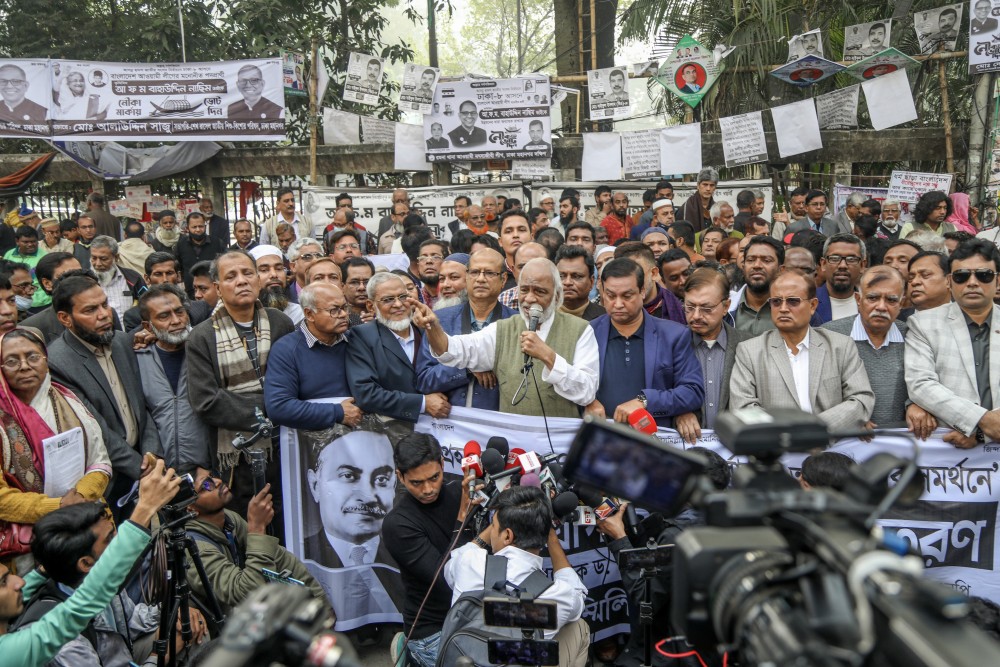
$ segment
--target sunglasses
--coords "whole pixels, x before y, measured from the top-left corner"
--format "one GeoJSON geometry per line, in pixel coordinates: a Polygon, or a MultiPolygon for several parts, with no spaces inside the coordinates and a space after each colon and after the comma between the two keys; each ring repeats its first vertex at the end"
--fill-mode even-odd
{"type": "Polygon", "coordinates": [[[978,282],[983,284],[993,282],[997,275],[996,271],[989,269],[978,269],[974,270],[966,269],[961,269],[950,272],[951,277],[954,282],[958,284],[965,284],[973,274],[978,282]]]}
{"type": "Polygon", "coordinates": [[[783,304],[787,304],[789,308],[795,309],[802,304],[806,299],[799,297],[770,297],[768,301],[772,309],[777,309],[781,308],[783,304]]]}

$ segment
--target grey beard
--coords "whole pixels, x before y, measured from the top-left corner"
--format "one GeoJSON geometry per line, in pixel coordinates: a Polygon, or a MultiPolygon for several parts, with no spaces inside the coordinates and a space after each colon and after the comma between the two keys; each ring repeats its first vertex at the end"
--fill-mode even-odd
{"type": "Polygon", "coordinates": [[[192,328],[190,324],[188,324],[183,332],[178,334],[173,334],[166,330],[159,329],[152,325],[150,325],[157,340],[172,345],[183,345],[188,339],[192,328]]]}
{"type": "Polygon", "coordinates": [[[411,327],[411,317],[409,316],[401,320],[389,320],[385,318],[376,310],[376,320],[381,324],[396,333],[402,333],[411,327]]]}
{"type": "Polygon", "coordinates": [[[112,281],[116,272],[113,266],[110,270],[106,271],[101,271],[94,269],[94,273],[97,275],[99,285],[103,288],[108,286],[112,281]]]}
{"type": "Polygon", "coordinates": [[[468,295],[466,290],[462,290],[460,293],[453,297],[440,298],[434,305],[433,310],[435,311],[454,306],[465,304],[468,300],[468,295]]]}
{"type": "Polygon", "coordinates": [[[261,302],[265,307],[272,308],[282,311],[289,305],[289,299],[287,294],[282,287],[272,286],[261,291],[259,297],[261,302]]]}
{"type": "MultiPolygon", "coordinates": [[[[553,317],[555,312],[561,304],[557,305],[554,300],[548,307],[543,309],[541,318],[539,320],[539,330],[542,324],[546,322],[553,317]]],[[[530,316],[528,307],[520,306],[519,309],[522,317],[526,324],[530,324],[530,316]]]]}

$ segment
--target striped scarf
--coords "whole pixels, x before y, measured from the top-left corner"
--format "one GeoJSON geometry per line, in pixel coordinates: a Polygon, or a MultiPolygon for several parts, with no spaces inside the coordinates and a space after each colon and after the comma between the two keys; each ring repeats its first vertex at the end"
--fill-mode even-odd
{"type": "MultiPolygon", "coordinates": [[[[236,394],[251,394],[261,392],[263,388],[263,375],[270,346],[270,329],[269,320],[263,307],[259,303],[255,306],[253,331],[255,336],[260,376],[255,369],[245,342],[226,308],[218,307],[211,316],[215,332],[216,350],[223,389],[236,394]]],[[[218,462],[222,469],[230,469],[238,463],[239,453],[232,445],[232,441],[240,432],[219,427],[217,440],[218,462]]],[[[272,445],[269,439],[259,440],[256,446],[270,455],[272,445]]],[[[248,454],[243,455],[249,461],[248,454]]]]}

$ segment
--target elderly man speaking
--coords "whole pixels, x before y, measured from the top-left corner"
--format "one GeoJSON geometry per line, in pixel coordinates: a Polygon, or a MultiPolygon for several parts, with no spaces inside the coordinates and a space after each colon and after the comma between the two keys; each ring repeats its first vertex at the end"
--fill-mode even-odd
{"type": "Polygon", "coordinates": [[[414,324],[426,330],[429,347],[434,356],[443,364],[476,372],[493,371],[500,387],[500,412],[537,416],[557,417],[579,417],[582,406],[588,405],[595,398],[599,377],[599,359],[596,338],[585,320],[558,311],[563,301],[562,286],[556,266],[549,259],[537,258],[526,263],[519,276],[518,288],[521,317],[512,317],[492,323],[481,331],[464,335],[450,336],[444,331],[434,312],[422,304],[414,302],[414,324]],[[536,360],[544,364],[539,383],[523,373],[527,361],[536,360]],[[531,330],[530,323],[537,318],[537,330],[531,330]]]}

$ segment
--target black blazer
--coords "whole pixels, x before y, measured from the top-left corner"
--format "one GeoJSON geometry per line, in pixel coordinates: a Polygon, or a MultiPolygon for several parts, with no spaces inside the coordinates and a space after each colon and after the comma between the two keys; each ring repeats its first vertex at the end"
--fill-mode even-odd
{"type": "Polygon", "coordinates": [[[142,455],[147,452],[162,455],[160,440],[153,420],[147,412],[137,361],[126,334],[117,330],[110,346],[113,361],[120,377],[132,412],[136,417],[139,437],[135,448],[125,441],[126,431],[110,386],[104,373],[96,359],[80,340],[67,330],[48,346],[47,354],[50,371],[54,380],[68,387],[85,403],[99,423],[114,471],[136,481],[139,477],[142,455]]]}
{"type": "MultiPolygon", "coordinates": [[[[390,330],[375,320],[350,329],[348,333],[347,364],[347,379],[356,404],[364,411],[415,423],[420,415],[423,396],[416,390],[416,377],[413,360],[406,357],[402,347],[390,330]]],[[[414,350],[420,350],[419,330],[414,327],[417,337],[414,350]]]]}

